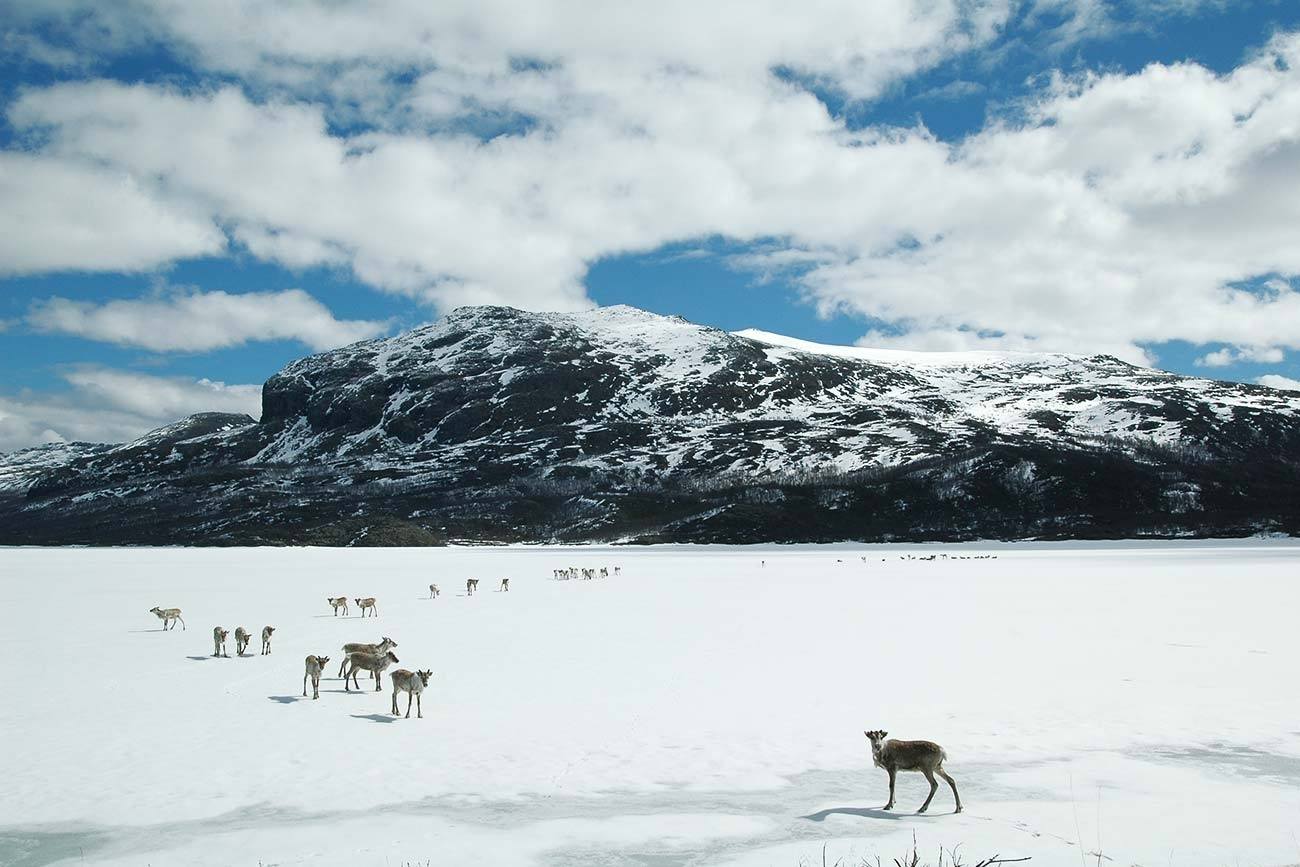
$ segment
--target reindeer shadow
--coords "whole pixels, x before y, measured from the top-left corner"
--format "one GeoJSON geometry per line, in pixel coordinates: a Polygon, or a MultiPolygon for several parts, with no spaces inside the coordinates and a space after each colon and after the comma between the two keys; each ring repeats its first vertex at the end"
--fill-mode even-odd
{"type": "Polygon", "coordinates": [[[289,704],[297,702],[305,698],[301,696],[291,695],[273,695],[266,698],[281,704],[289,704]]]}
{"type": "Polygon", "coordinates": [[[195,661],[205,661],[210,659],[223,658],[230,658],[225,656],[219,657],[214,657],[210,655],[191,655],[186,657],[187,659],[195,661]]]}
{"type": "Polygon", "coordinates": [[[816,822],[822,822],[832,815],[844,815],[865,818],[885,819],[896,821],[918,814],[894,812],[877,808],[857,807],[836,807],[818,811],[800,818],[816,822]]]}
{"type": "Polygon", "coordinates": [[[127,632],[132,634],[145,633],[152,633],[168,631],[173,631],[169,629],[156,628],[152,629],[137,629],[127,630],[127,632]]]}
{"type": "Polygon", "coordinates": [[[379,723],[394,723],[399,718],[388,715],[374,713],[376,714],[351,714],[351,718],[364,719],[379,723]]]}

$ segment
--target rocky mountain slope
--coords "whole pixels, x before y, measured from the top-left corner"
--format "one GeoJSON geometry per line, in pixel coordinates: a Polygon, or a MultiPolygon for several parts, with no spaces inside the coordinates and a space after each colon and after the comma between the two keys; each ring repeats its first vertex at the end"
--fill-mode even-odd
{"type": "Polygon", "coordinates": [[[541,314],[496,307],[461,308],[430,326],[297,360],[265,382],[261,420],[215,413],[194,416],[123,445],[52,446],[0,457],[0,543],[335,544],[425,544],[459,540],[778,541],[1204,535],[1300,531],[1300,394],[1178,376],[1106,358],[1022,353],[912,353],[815,345],[759,332],[727,333],[621,306],[574,314],[541,314]]]}

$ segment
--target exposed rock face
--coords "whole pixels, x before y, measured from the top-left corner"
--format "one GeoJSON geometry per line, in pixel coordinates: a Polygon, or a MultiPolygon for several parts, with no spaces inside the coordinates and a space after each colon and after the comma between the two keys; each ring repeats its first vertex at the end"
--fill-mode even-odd
{"type": "Polygon", "coordinates": [[[449,539],[770,541],[1293,532],[1300,528],[1300,394],[1177,376],[1106,358],[1017,353],[910,353],[817,346],[757,332],[732,334],[620,306],[575,314],[542,314],[484,306],[457,310],[441,321],[393,338],[364,342],[293,362],[264,385],[262,419],[211,413],[195,416],[122,446],[58,446],[0,457],[0,543],[411,544],[449,539]]]}

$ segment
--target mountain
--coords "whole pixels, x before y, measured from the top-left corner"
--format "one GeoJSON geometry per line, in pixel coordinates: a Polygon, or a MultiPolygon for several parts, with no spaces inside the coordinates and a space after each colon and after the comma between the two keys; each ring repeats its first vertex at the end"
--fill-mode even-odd
{"type": "Polygon", "coordinates": [[[1224,535],[1300,531],[1300,395],[1256,386],[1177,376],[1101,356],[1019,353],[918,353],[822,346],[755,331],[729,333],[621,306],[565,315],[473,306],[400,336],[364,342],[294,361],[264,383],[262,418],[211,413],[191,417],[124,445],[58,445],[0,456],[0,544],[435,544],[447,541],[676,541],[721,542],[1224,535]]]}

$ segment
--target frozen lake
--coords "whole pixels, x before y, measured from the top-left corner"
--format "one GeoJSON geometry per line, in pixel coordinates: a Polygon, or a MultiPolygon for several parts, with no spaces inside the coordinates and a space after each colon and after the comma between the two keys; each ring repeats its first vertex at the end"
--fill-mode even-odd
{"type": "Polygon", "coordinates": [[[12,679],[0,716],[7,752],[0,801],[0,865],[85,864],[719,864],[791,866],[865,858],[890,863],[916,840],[924,856],[960,845],[963,858],[1033,856],[1033,865],[1148,865],[1300,864],[1300,546],[1287,541],[1252,541],[1105,545],[857,546],[598,548],[0,550],[0,573],[13,616],[2,638],[12,679]],[[433,668],[422,719],[390,716],[390,689],[347,694],[337,675],[341,643],[395,638],[401,668],[433,668]],[[920,775],[900,775],[897,810],[885,813],[886,773],[873,767],[863,729],[941,742],[967,811],[957,816],[944,786],[926,816],[914,814],[928,788],[920,775]],[[276,625],[272,655],[234,658],[234,627],[255,632],[276,625]],[[378,618],[333,617],[326,596],[376,596],[378,618]],[[318,701],[300,697],[306,653],[332,656],[318,701]],[[621,566],[617,578],[554,581],[554,568],[621,566]],[[150,607],[180,607],[189,629],[163,632],[150,607]],[[229,658],[211,658],[213,626],[230,629],[229,658]],[[465,596],[465,578],[482,579],[475,597],[465,596]]]}

